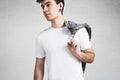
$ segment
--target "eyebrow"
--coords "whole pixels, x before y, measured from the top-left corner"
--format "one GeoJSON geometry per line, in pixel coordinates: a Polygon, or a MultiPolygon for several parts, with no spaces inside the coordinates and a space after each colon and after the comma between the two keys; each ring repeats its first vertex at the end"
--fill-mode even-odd
{"type": "MultiPolygon", "coordinates": [[[[50,3],[49,1],[45,3],[45,5],[51,3],[51,1],[50,3]]],[[[41,7],[45,6],[42,4],[41,3],[41,7]]]]}

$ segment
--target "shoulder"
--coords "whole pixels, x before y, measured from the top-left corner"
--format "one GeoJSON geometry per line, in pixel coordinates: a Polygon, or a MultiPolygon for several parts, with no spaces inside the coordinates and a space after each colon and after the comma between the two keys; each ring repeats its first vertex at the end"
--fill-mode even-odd
{"type": "Polygon", "coordinates": [[[81,40],[88,39],[89,41],[89,36],[85,28],[83,28],[79,29],[76,33],[75,36],[77,40],[81,40]]]}
{"type": "Polygon", "coordinates": [[[40,32],[39,32],[37,36],[42,36],[46,34],[50,29],[50,27],[49,27],[45,29],[40,32]]]}
{"type": "Polygon", "coordinates": [[[87,34],[87,31],[84,27],[80,29],[75,33],[79,35],[83,35],[87,34]]]}
{"type": "Polygon", "coordinates": [[[45,37],[45,35],[49,32],[50,28],[49,26],[48,28],[47,28],[43,30],[37,34],[37,39],[41,39],[45,37]]]}

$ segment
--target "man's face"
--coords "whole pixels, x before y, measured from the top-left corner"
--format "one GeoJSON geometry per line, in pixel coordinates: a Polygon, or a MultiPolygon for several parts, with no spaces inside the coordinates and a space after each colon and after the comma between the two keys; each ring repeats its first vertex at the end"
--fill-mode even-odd
{"type": "Polygon", "coordinates": [[[57,3],[53,0],[44,0],[41,2],[41,6],[43,10],[44,15],[48,21],[54,20],[55,19],[59,16],[60,12],[59,13],[60,5],[59,4],[55,4],[57,3]]]}

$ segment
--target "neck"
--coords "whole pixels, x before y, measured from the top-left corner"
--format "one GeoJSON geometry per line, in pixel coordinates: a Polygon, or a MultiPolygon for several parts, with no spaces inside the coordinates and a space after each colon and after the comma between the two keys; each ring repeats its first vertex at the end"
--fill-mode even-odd
{"type": "Polygon", "coordinates": [[[60,28],[64,26],[64,21],[65,21],[63,17],[62,16],[58,16],[57,18],[52,21],[51,22],[52,27],[56,28],[60,28]]]}

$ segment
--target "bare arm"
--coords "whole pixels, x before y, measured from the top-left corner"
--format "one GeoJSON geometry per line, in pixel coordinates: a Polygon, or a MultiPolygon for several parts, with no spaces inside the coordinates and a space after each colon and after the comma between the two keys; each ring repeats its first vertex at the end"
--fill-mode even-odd
{"type": "Polygon", "coordinates": [[[34,72],[34,80],[43,80],[44,72],[44,64],[45,58],[36,58],[36,60],[34,72]]]}
{"type": "Polygon", "coordinates": [[[91,48],[84,50],[81,51],[80,48],[79,42],[78,44],[73,38],[70,42],[68,42],[67,46],[68,48],[74,56],[78,58],[80,61],[88,63],[92,63],[94,61],[95,53],[94,55],[94,50],[91,48]]]}
{"type": "Polygon", "coordinates": [[[83,62],[90,63],[92,63],[94,60],[95,55],[93,49],[91,48],[87,49],[82,51],[83,52],[78,52],[79,56],[78,54],[78,58],[83,62]]]}

